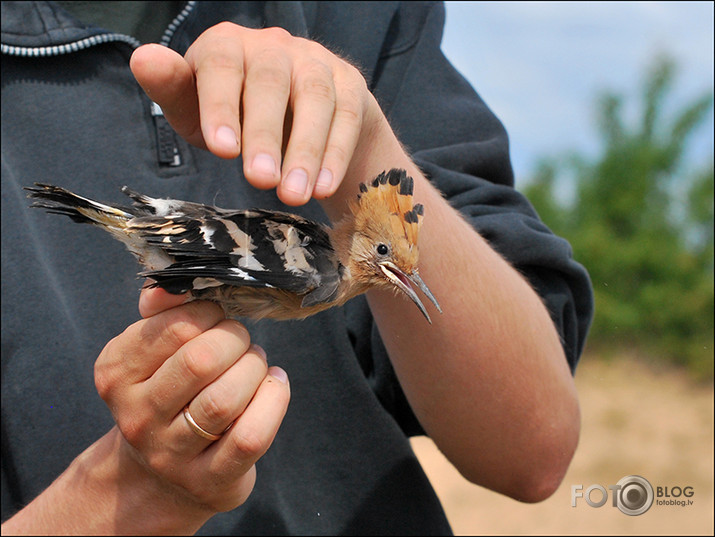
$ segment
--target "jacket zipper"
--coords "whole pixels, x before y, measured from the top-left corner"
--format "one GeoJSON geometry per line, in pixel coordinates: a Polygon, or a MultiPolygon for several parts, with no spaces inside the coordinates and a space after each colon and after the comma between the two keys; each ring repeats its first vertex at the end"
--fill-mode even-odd
{"type": "MultiPolygon", "coordinates": [[[[97,45],[115,42],[124,42],[134,49],[140,46],[141,42],[130,36],[117,33],[102,33],[70,43],[58,45],[39,47],[25,47],[0,44],[0,53],[11,56],[26,57],[51,57],[80,51],[97,45]]],[[[178,146],[175,133],[164,116],[160,106],[151,101],[151,113],[155,129],[157,144],[157,158],[160,166],[177,167],[184,162],[178,146]]],[[[176,31],[183,22],[194,9],[196,0],[187,2],[183,9],[171,22],[162,36],[160,44],[167,47],[176,31]]]]}
{"type": "Polygon", "coordinates": [[[133,37],[122,34],[114,33],[105,33],[92,36],[70,43],[65,44],[41,47],[27,47],[13,46],[2,44],[0,52],[7,55],[25,57],[43,57],[56,56],[76,52],[101,44],[113,42],[123,42],[128,44],[135,49],[142,44],[133,37]]]}
{"type": "Polygon", "coordinates": [[[193,10],[196,4],[196,0],[188,1],[182,10],[173,20],[169,25],[163,35],[160,44],[168,47],[169,44],[175,32],[193,10]]]}

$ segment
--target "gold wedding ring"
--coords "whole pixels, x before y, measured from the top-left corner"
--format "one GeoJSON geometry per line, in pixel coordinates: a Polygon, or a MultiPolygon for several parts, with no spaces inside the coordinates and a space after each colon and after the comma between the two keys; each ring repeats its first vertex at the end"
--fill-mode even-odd
{"type": "Polygon", "coordinates": [[[225,432],[229,430],[232,424],[227,427],[221,434],[214,434],[207,431],[197,424],[193,417],[189,411],[189,405],[187,405],[183,411],[184,416],[189,426],[194,433],[203,438],[212,441],[216,441],[220,439],[225,432]]]}

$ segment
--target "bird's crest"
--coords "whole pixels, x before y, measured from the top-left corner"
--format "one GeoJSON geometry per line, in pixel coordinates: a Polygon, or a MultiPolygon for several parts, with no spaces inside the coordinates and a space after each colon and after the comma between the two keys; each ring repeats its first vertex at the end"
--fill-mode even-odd
{"type": "Polygon", "coordinates": [[[383,172],[370,182],[361,184],[359,196],[350,203],[351,210],[356,220],[356,228],[369,227],[368,219],[375,218],[375,215],[389,215],[389,222],[391,230],[396,237],[404,237],[410,245],[416,245],[419,231],[422,223],[424,210],[422,204],[413,204],[414,179],[401,169],[392,169],[387,172],[383,172]]]}

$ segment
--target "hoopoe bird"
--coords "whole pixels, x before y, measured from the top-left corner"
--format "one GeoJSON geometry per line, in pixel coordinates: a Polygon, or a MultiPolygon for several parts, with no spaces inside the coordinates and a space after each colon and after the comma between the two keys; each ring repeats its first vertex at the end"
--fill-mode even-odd
{"type": "Polygon", "coordinates": [[[31,206],[70,217],[74,222],[96,224],[122,242],[145,268],[139,275],[153,279],[153,284],[175,295],[190,291],[192,299],[210,300],[220,304],[228,317],[270,318],[279,320],[302,319],[347,301],[373,288],[387,288],[403,294],[413,301],[431,324],[431,318],[412,285],[418,287],[441,314],[440,305],[418,274],[418,235],[424,212],[422,204],[413,204],[413,180],[404,170],[392,169],[361,185],[359,194],[350,202],[348,214],[332,228],[292,214],[258,209],[230,210],[181,200],[152,198],[123,187],[121,191],[133,200],[131,208],[105,204],[82,197],[60,187],[41,183],[26,188],[34,202],[31,206]]]}

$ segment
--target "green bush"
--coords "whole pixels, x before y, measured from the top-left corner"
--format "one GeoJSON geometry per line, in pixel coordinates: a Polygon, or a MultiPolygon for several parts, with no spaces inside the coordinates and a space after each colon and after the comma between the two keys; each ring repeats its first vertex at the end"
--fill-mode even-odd
{"type": "Polygon", "coordinates": [[[713,154],[706,163],[684,162],[688,140],[695,129],[706,117],[712,106],[712,92],[686,104],[670,119],[663,116],[663,104],[674,79],[675,65],[671,60],[660,58],[648,74],[643,92],[640,119],[631,127],[622,118],[622,97],[609,91],[598,100],[598,123],[603,152],[593,160],[578,154],[545,160],[524,190],[545,222],[557,233],[571,241],[576,259],[587,267],[593,279],[596,311],[588,346],[608,351],[624,348],[634,349],[653,360],[665,360],[685,366],[700,379],[712,379],[713,368],[713,154]],[[555,195],[556,185],[567,177],[576,182],[574,200],[560,203],[555,195]]]}

